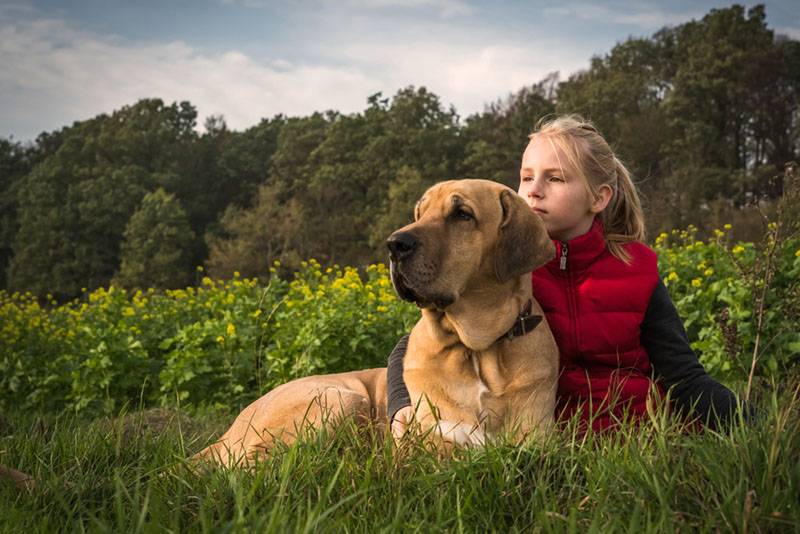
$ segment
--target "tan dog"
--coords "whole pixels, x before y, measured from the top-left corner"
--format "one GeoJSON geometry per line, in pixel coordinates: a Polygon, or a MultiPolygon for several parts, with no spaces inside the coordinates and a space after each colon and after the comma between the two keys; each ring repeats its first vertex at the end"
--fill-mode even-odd
{"type": "MultiPolygon", "coordinates": [[[[427,191],[415,208],[415,222],[392,234],[387,243],[392,255],[391,276],[400,297],[418,303],[423,315],[411,332],[403,375],[416,410],[419,428],[433,439],[458,444],[482,444],[487,434],[509,431],[520,440],[537,429],[544,430],[552,423],[558,370],[558,350],[545,320],[540,323],[542,310],[532,298],[530,272],[553,256],[553,247],[541,221],[512,189],[483,179],[442,182],[427,191]]],[[[245,463],[268,449],[276,439],[289,443],[296,439],[297,429],[307,423],[317,427],[333,424],[347,414],[386,425],[386,368],[379,368],[338,374],[307,377],[280,386],[245,408],[221,439],[194,457],[229,464],[245,463]]]]}
{"type": "Polygon", "coordinates": [[[430,189],[415,207],[415,221],[388,238],[392,255],[391,276],[399,294],[422,307],[422,317],[412,330],[404,363],[404,377],[422,432],[434,429],[433,435],[455,444],[483,444],[486,435],[507,432],[520,441],[536,430],[544,431],[552,425],[558,373],[558,349],[545,320],[538,325],[532,318],[544,315],[538,303],[532,298],[530,272],[553,257],[554,248],[541,221],[514,191],[497,183],[478,180],[444,182],[430,189]]]}

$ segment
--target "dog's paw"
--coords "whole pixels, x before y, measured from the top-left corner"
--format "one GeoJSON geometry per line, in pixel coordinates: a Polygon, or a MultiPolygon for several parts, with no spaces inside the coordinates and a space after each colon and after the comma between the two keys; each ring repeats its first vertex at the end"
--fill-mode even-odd
{"type": "Polygon", "coordinates": [[[479,446],[481,447],[485,445],[485,435],[482,429],[478,426],[464,423],[440,420],[437,424],[434,430],[435,435],[443,440],[454,444],[458,446],[479,446]]]}

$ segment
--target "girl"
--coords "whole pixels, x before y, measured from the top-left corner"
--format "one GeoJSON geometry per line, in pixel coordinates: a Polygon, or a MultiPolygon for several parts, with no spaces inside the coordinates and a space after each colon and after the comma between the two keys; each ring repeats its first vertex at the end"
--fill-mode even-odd
{"type": "MultiPolygon", "coordinates": [[[[708,376],[689,345],[685,330],[658,272],[655,253],[643,243],[645,236],[644,222],[638,194],[628,172],[593,125],[579,116],[564,116],[545,123],[533,134],[521,160],[519,193],[542,219],[557,249],[556,257],[532,273],[533,294],[542,306],[560,350],[561,366],[556,417],[564,420],[576,415],[584,425],[598,431],[608,429],[625,417],[641,418],[653,390],[662,398],[668,389],[678,411],[714,427],[731,419],[737,408],[737,400],[732,392],[708,376]]],[[[414,413],[402,377],[402,361],[408,339],[402,338],[388,359],[388,402],[393,434],[400,438],[414,413]]]]}

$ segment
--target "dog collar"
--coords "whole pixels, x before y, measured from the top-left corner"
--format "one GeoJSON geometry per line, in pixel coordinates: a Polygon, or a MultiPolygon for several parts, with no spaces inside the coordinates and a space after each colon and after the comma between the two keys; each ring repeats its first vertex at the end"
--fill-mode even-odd
{"type": "Polygon", "coordinates": [[[542,320],[544,316],[531,314],[531,301],[528,301],[525,307],[519,314],[510,330],[503,336],[508,340],[525,335],[533,331],[542,320]]]}

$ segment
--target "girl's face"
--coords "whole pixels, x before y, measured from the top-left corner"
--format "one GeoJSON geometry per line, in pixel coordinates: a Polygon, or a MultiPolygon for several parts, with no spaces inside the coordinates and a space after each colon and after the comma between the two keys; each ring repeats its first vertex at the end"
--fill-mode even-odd
{"type": "Polygon", "coordinates": [[[593,201],[584,181],[570,166],[564,153],[543,136],[536,136],[528,145],[523,155],[520,173],[520,182],[518,194],[524,198],[533,211],[540,215],[551,238],[565,242],[590,230],[595,215],[604,209],[611,195],[610,187],[601,188],[599,198],[593,201]]]}

